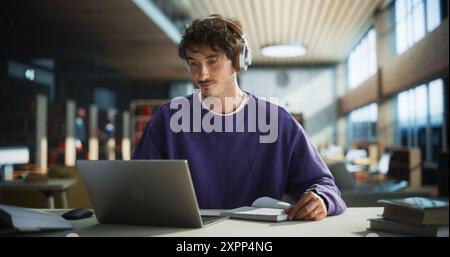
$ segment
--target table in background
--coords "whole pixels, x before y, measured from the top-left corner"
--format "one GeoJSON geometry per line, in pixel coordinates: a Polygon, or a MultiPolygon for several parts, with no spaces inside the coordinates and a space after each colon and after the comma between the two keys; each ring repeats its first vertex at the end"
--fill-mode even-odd
{"type": "Polygon", "coordinates": [[[77,182],[77,180],[72,178],[63,178],[59,179],[53,178],[55,179],[49,179],[45,182],[24,182],[23,180],[17,181],[6,181],[0,182],[0,198],[3,191],[41,191],[44,195],[46,199],[47,208],[51,209],[55,209],[54,196],[55,193],[60,193],[63,208],[68,208],[67,190],[77,182]]]}

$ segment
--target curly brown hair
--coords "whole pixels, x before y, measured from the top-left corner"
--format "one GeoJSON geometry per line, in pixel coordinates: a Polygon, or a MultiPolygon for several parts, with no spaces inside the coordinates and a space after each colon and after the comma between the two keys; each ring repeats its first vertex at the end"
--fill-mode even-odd
{"type": "MultiPolygon", "coordinates": [[[[229,27],[224,19],[221,15],[215,14],[202,19],[195,19],[186,29],[178,47],[178,54],[181,59],[186,60],[187,58],[187,49],[192,51],[192,47],[204,44],[210,45],[212,49],[218,52],[224,52],[228,59],[232,60],[233,66],[237,67],[237,63],[236,59],[238,58],[240,45],[241,36],[236,31],[229,27]]],[[[241,23],[238,20],[226,18],[226,20],[229,20],[242,29],[241,23]]]]}

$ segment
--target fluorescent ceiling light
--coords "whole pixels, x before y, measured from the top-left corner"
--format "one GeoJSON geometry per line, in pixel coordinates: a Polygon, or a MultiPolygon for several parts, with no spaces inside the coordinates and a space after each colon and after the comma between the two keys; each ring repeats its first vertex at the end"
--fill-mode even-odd
{"type": "Polygon", "coordinates": [[[177,45],[181,40],[181,36],[179,31],[167,17],[160,9],[159,7],[149,0],[133,0],[133,3],[137,5],[154,23],[158,25],[163,32],[177,45]]]}
{"type": "Polygon", "coordinates": [[[289,57],[296,57],[300,56],[305,55],[307,51],[306,47],[300,44],[286,44],[282,45],[270,45],[266,46],[261,49],[261,54],[268,57],[284,58],[289,57]]]}

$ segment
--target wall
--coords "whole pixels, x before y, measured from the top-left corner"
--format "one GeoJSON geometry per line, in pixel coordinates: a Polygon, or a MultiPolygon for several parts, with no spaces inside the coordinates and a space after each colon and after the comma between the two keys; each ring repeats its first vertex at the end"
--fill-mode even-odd
{"type": "MultiPolygon", "coordinates": [[[[418,42],[401,55],[395,54],[395,42],[394,38],[395,28],[395,24],[392,22],[390,9],[386,9],[377,13],[375,17],[375,26],[377,34],[377,51],[378,73],[368,79],[359,87],[340,96],[339,105],[339,118],[337,136],[338,134],[337,142],[340,144],[346,141],[345,125],[344,118],[347,113],[362,106],[375,102],[379,104],[379,118],[377,126],[378,132],[378,140],[381,145],[393,145],[393,131],[392,116],[393,106],[392,97],[399,92],[415,86],[421,83],[440,77],[448,77],[449,20],[447,16],[437,28],[426,34],[424,38],[418,42]]],[[[345,84],[345,75],[337,76],[337,85],[345,84]]],[[[338,65],[338,74],[341,67],[345,67],[345,61],[338,65]]],[[[338,91],[342,91],[341,85],[338,91]]],[[[340,72],[345,74],[345,70],[340,72]]]]}
{"type": "MultiPolygon", "coordinates": [[[[336,76],[337,98],[341,98],[345,95],[346,91],[346,87],[347,79],[346,71],[345,62],[340,62],[336,67],[336,76]]],[[[346,143],[346,118],[343,116],[339,116],[338,119],[336,129],[336,144],[344,149],[345,149],[346,143]]],[[[342,106],[338,105],[338,114],[342,113],[341,107],[342,106]]]]}
{"type": "MultiPolygon", "coordinates": [[[[439,27],[429,33],[415,45],[399,56],[391,54],[389,49],[387,43],[393,41],[389,34],[385,32],[381,35],[385,35],[380,40],[380,44],[382,48],[380,52],[381,75],[381,90],[382,96],[390,96],[398,92],[423,82],[431,80],[437,77],[448,76],[449,54],[449,22],[447,17],[439,27]]],[[[379,19],[387,19],[386,14],[379,17],[379,19]]],[[[383,25],[386,22],[377,22],[377,24],[383,25]]],[[[390,31],[394,31],[392,26],[390,26],[390,31]]],[[[385,31],[382,27],[380,30],[385,31]]]]}
{"type": "Polygon", "coordinates": [[[335,77],[336,73],[334,67],[315,67],[313,68],[281,68],[277,69],[263,68],[254,68],[240,75],[240,85],[243,90],[250,92],[260,97],[278,97],[278,104],[287,110],[292,113],[302,113],[304,118],[304,127],[306,131],[311,138],[312,142],[317,146],[321,144],[335,141],[335,125],[337,121],[337,110],[335,77]]]}
{"type": "Polygon", "coordinates": [[[340,105],[340,113],[345,114],[353,110],[364,106],[372,102],[376,102],[379,98],[379,84],[378,73],[369,78],[356,88],[350,91],[341,98],[340,105]]]}

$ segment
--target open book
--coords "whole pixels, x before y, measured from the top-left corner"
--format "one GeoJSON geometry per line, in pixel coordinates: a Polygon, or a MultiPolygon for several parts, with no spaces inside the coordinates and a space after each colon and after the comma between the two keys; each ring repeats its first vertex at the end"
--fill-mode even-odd
{"type": "Polygon", "coordinates": [[[287,220],[287,215],[283,210],[291,206],[289,203],[283,202],[273,198],[269,197],[260,197],[253,202],[251,206],[246,206],[233,209],[222,212],[222,214],[233,218],[247,219],[254,220],[271,221],[276,222],[283,221],[287,220]]]}

